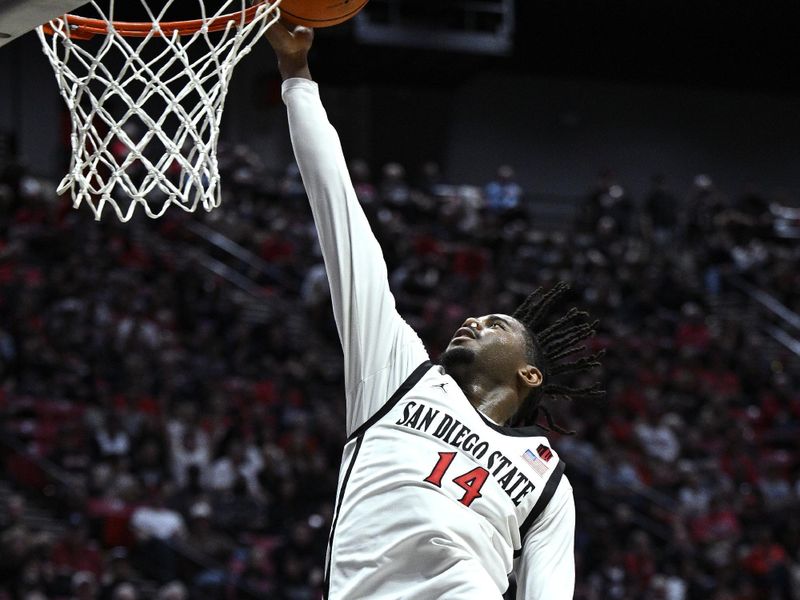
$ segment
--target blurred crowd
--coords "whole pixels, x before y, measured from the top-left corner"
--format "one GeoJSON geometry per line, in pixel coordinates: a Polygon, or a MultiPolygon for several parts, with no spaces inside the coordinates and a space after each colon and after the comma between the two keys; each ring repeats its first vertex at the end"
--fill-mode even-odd
{"type": "MultiPolygon", "coordinates": [[[[9,156],[0,167],[0,427],[5,488],[0,511],[0,598],[206,599],[255,597],[294,600],[318,599],[344,433],[342,361],[313,222],[295,165],[275,174],[244,146],[221,146],[220,160],[226,198],[220,210],[190,217],[176,209],[157,222],[141,218],[122,226],[111,215],[101,222],[57,198],[51,184],[31,177],[9,156]],[[200,221],[252,253],[256,260],[224,259],[257,286],[258,294],[244,293],[206,265],[221,253],[188,230],[192,221],[200,221]]],[[[634,199],[611,172],[603,172],[572,218],[557,228],[542,227],[512,168],[504,165],[485,187],[454,184],[431,162],[413,176],[394,162],[374,174],[365,160],[349,165],[358,196],[383,246],[398,307],[436,357],[466,315],[511,311],[536,286],[567,280],[573,285],[571,301],[601,320],[591,347],[607,351],[601,377],[608,395],[601,403],[550,406],[558,422],[577,433],[552,439],[566,460],[578,507],[576,600],[800,600],[800,369],[798,358],[762,332],[762,315],[728,281],[740,277],[795,311],[800,310],[800,244],[776,234],[774,202],[753,189],[729,198],[706,176],[698,176],[689,192],[678,194],[658,175],[647,194],[634,199]]]]}

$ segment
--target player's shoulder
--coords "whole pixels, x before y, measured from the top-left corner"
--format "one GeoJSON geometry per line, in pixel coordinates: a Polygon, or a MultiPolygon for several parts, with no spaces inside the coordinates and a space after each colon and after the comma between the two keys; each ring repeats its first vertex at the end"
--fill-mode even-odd
{"type": "Polygon", "coordinates": [[[574,489],[571,482],[566,474],[562,474],[555,492],[554,496],[563,498],[566,501],[573,503],[574,508],[574,489]]]}

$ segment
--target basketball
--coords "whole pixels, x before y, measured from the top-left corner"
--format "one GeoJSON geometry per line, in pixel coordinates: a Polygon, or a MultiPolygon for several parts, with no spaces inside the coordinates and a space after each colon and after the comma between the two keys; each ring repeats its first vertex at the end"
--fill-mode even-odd
{"type": "Polygon", "coordinates": [[[353,17],[364,7],[368,0],[282,0],[279,7],[283,19],[293,24],[316,28],[327,27],[339,24],[353,17]]]}

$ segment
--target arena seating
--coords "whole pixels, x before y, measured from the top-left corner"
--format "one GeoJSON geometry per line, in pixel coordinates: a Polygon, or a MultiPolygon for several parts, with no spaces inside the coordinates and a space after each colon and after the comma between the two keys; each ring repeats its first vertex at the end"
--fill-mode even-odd
{"type": "MultiPolygon", "coordinates": [[[[55,196],[51,183],[31,177],[11,159],[0,167],[0,436],[3,466],[0,521],[0,598],[318,598],[344,432],[341,356],[310,215],[296,169],[271,173],[244,147],[221,146],[221,161],[227,196],[221,209],[199,219],[181,214],[122,225],[73,210],[55,196]]],[[[398,306],[436,357],[465,315],[510,310],[531,288],[563,279],[573,283],[572,301],[601,319],[593,347],[607,350],[602,377],[608,393],[604,403],[553,407],[555,418],[577,435],[553,435],[553,444],[565,457],[578,506],[576,600],[800,600],[800,360],[771,330],[797,337],[788,324],[742,289],[758,290],[792,314],[800,312],[800,249],[792,234],[798,211],[753,192],[729,198],[705,176],[683,195],[662,184],[636,199],[608,172],[586,196],[575,219],[558,229],[540,228],[533,203],[485,203],[483,188],[409,176],[393,167],[373,179],[362,162],[354,173],[360,199],[383,246],[398,306]]]]}

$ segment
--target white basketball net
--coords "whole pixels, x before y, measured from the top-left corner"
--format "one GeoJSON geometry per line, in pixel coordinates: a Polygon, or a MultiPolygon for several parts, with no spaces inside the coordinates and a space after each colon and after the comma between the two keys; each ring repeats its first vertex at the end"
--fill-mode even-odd
{"type": "Polygon", "coordinates": [[[105,14],[96,1],[88,3],[108,25],[107,33],[88,42],[70,38],[70,26],[63,18],[52,21],[53,36],[37,29],[44,50],[55,71],[59,88],[72,116],[72,157],[70,169],[57,188],[59,193],[70,191],[75,209],[86,201],[99,221],[105,205],[110,204],[122,222],[130,220],[138,203],[149,217],[159,218],[171,204],[192,213],[200,203],[207,212],[220,205],[219,171],[216,151],[223,107],[233,69],[267,30],[279,17],[278,0],[260,6],[253,21],[246,23],[244,17],[228,21],[223,32],[211,33],[206,25],[216,17],[248,8],[248,0],[227,0],[213,14],[198,0],[203,27],[196,33],[182,37],[176,32],[164,36],[160,24],[174,0],[162,0],[164,5],[155,13],[144,0],[140,1],[154,27],[144,38],[125,38],[114,28],[114,0],[105,14]]]}

